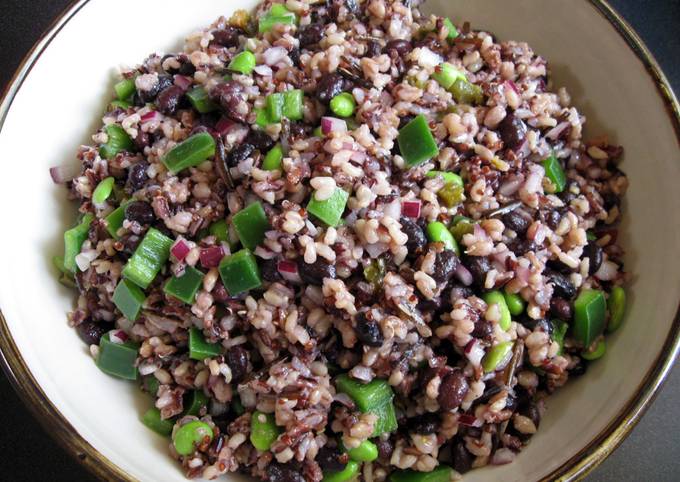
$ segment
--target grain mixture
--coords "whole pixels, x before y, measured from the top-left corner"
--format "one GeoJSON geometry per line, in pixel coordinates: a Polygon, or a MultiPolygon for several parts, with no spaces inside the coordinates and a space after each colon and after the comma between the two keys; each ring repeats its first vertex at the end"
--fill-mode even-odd
{"type": "Polygon", "coordinates": [[[189,477],[211,478],[238,471],[266,481],[421,480],[419,473],[436,470],[436,481],[454,479],[472,468],[510,463],[538,429],[548,396],[604,353],[603,333],[617,328],[623,314],[625,273],[616,231],[628,178],[616,167],[624,151],[604,137],[583,141],[584,121],[565,88],[553,88],[547,62],[524,42],[502,41],[467,24],[421,13],[418,0],[287,0],[284,4],[265,1],[252,12],[239,11],[188,37],[183,53],[150,56],[137,68],[125,71],[92,145],[79,148],[77,174],[58,167],[51,172],[79,203],[82,221],[65,235],[65,256],[56,261],[79,292],[77,308],[68,316],[103,372],[138,382],[154,401],[143,423],[172,440],[168,447],[189,477]]]}

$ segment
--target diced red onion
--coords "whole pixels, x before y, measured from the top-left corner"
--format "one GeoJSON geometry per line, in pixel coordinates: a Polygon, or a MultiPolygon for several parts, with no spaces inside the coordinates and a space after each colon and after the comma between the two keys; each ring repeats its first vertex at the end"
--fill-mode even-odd
{"type": "Polygon", "coordinates": [[[222,246],[214,246],[206,248],[200,250],[200,261],[202,266],[207,269],[213,268],[219,266],[220,262],[224,256],[224,252],[222,246]]]}
{"type": "Polygon", "coordinates": [[[298,269],[297,264],[291,261],[287,260],[280,260],[277,265],[277,268],[282,277],[288,281],[294,283],[301,283],[301,279],[298,273],[298,269]]]}
{"type": "Polygon", "coordinates": [[[402,207],[399,199],[395,199],[395,200],[384,206],[383,212],[385,216],[388,216],[397,221],[401,218],[402,207]]]}
{"type": "Polygon", "coordinates": [[[471,339],[468,343],[465,348],[465,355],[471,363],[475,366],[479,366],[483,357],[485,353],[483,348],[479,342],[475,339],[471,339]]]}
{"type": "Polygon", "coordinates": [[[184,90],[188,90],[188,88],[192,85],[193,81],[194,80],[189,77],[181,75],[175,75],[174,78],[174,84],[184,90]]]}
{"type": "Polygon", "coordinates": [[[83,272],[89,269],[91,262],[98,257],[97,251],[92,249],[92,250],[83,251],[75,256],[75,260],[76,264],[81,272],[83,272]]]}
{"type": "Polygon", "coordinates": [[[141,122],[144,123],[155,121],[160,121],[161,117],[160,113],[154,110],[152,110],[141,116],[141,122]]]}
{"type": "Polygon", "coordinates": [[[171,253],[179,263],[183,261],[190,251],[190,249],[188,245],[183,239],[179,239],[171,248],[171,253]]]}
{"type": "Polygon", "coordinates": [[[553,140],[557,140],[561,135],[570,125],[570,123],[566,121],[560,123],[545,134],[545,137],[553,140]]]}
{"type": "Polygon", "coordinates": [[[344,120],[332,117],[322,117],[321,122],[321,127],[323,135],[327,135],[333,132],[347,132],[347,125],[344,120]]]}
{"type": "Polygon", "coordinates": [[[225,136],[233,129],[237,126],[237,123],[225,117],[221,117],[218,121],[215,126],[215,131],[221,136],[225,136]]]}
{"type": "Polygon", "coordinates": [[[402,201],[402,211],[405,216],[412,218],[419,218],[420,216],[422,204],[420,200],[413,201],[402,201]]]}
{"type": "Polygon", "coordinates": [[[524,181],[524,175],[512,175],[501,185],[498,191],[498,194],[506,197],[510,197],[518,191],[524,181]]]}
{"type": "Polygon", "coordinates": [[[73,163],[71,164],[63,165],[50,168],[49,172],[52,179],[55,184],[63,184],[72,180],[80,174],[81,165],[77,163],[73,163]]]}
{"type": "Polygon", "coordinates": [[[520,96],[520,92],[516,84],[511,80],[507,80],[505,83],[506,86],[510,88],[516,93],[520,96]]]}
{"type": "Polygon", "coordinates": [[[288,51],[284,47],[276,46],[277,47],[272,47],[266,50],[262,55],[263,60],[267,65],[272,66],[276,64],[288,56],[288,51]]]}
{"type": "Polygon", "coordinates": [[[523,158],[527,157],[530,153],[530,147],[529,142],[527,138],[525,138],[525,139],[520,146],[516,151],[516,153],[519,158],[523,158]]]}
{"type": "Polygon", "coordinates": [[[378,257],[389,249],[389,247],[386,243],[378,242],[379,243],[369,244],[364,247],[369,256],[374,259],[378,257]]]}
{"type": "Polygon", "coordinates": [[[343,393],[335,393],[337,394],[333,397],[333,401],[337,402],[353,410],[356,406],[354,401],[347,394],[343,393]]]}
{"type": "Polygon", "coordinates": [[[224,137],[229,144],[235,145],[239,144],[244,141],[248,134],[250,130],[248,127],[241,124],[236,123],[228,132],[224,137]]]}
{"type": "Polygon", "coordinates": [[[610,281],[614,280],[617,276],[618,272],[618,266],[611,261],[605,260],[601,265],[597,272],[595,273],[595,277],[603,281],[610,281]]]}
{"type": "Polygon", "coordinates": [[[474,414],[463,413],[458,416],[458,422],[462,425],[470,427],[479,427],[483,424],[477,418],[474,414]]]}
{"type": "Polygon", "coordinates": [[[367,156],[365,152],[361,151],[354,151],[351,156],[350,159],[355,162],[362,163],[366,160],[367,156]]]}
{"type": "Polygon", "coordinates": [[[469,270],[461,263],[459,263],[456,268],[454,273],[456,277],[463,285],[468,286],[472,285],[473,281],[473,277],[469,270]]]}
{"type": "Polygon", "coordinates": [[[514,461],[517,455],[508,448],[500,448],[494,453],[491,459],[491,465],[503,465],[508,464],[514,461]]]}
{"type": "Polygon", "coordinates": [[[149,375],[157,371],[160,366],[158,363],[149,362],[145,362],[140,364],[138,368],[140,375],[144,376],[149,375]]]}
{"type": "Polygon", "coordinates": [[[254,72],[261,76],[267,76],[271,77],[273,74],[272,68],[267,65],[257,65],[253,70],[254,70],[254,72]]]}
{"type": "Polygon", "coordinates": [[[349,142],[347,141],[342,143],[342,149],[344,150],[353,151],[355,148],[355,146],[353,142],[349,142]]]}
{"type": "Polygon", "coordinates": [[[109,338],[112,343],[117,344],[121,344],[125,343],[128,339],[129,338],[127,334],[122,330],[112,330],[109,334],[109,338]]]}

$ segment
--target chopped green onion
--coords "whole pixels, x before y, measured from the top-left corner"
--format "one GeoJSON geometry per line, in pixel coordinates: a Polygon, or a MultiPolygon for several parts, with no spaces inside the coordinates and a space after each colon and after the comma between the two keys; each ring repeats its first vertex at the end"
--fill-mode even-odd
{"type": "Polygon", "coordinates": [[[206,90],[202,87],[197,87],[186,93],[186,95],[192,105],[197,112],[202,113],[209,113],[218,110],[218,105],[210,99],[209,95],[206,90]]]}
{"type": "Polygon", "coordinates": [[[192,327],[189,332],[189,355],[190,359],[202,361],[207,358],[215,357],[221,353],[221,345],[217,343],[208,343],[203,334],[198,328],[192,327]]]}
{"type": "Polygon", "coordinates": [[[269,450],[274,441],[278,438],[280,432],[275,422],[275,418],[273,414],[266,414],[256,410],[252,415],[251,420],[251,426],[250,441],[257,450],[262,451],[269,450]]]}
{"type": "Polygon", "coordinates": [[[146,299],[144,292],[137,286],[131,282],[123,278],[118,284],[113,294],[112,301],[128,320],[135,321],[138,316],[143,304],[146,299]]]}
{"type": "Polygon", "coordinates": [[[142,423],[150,429],[162,436],[170,437],[174,426],[174,422],[170,420],[165,420],[161,418],[160,410],[154,407],[145,412],[142,418],[142,423]]]}
{"type": "Polygon", "coordinates": [[[432,74],[432,78],[436,80],[444,89],[450,89],[455,82],[460,79],[467,79],[464,73],[457,69],[452,65],[448,63],[444,62],[435,68],[435,72],[432,74]]]}
{"type": "Polygon", "coordinates": [[[244,249],[226,257],[221,262],[219,266],[219,271],[224,285],[230,295],[235,296],[241,293],[260,287],[262,283],[256,259],[248,249],[244,249]]]}
{"type": "Polygon", "coordinates": [[[426,234],[430,242],[437,243],[443,243],[445,249],[452,250],[458,255],[460,253],[460,249],[454,237],[444,224],[440,222],[431,222],[426,227],[426,234]]]}
{"type": "Polygon", "coordinates": [[[508,341],[497,344],[487,351],[482,360],[482,366],[486,374],[494,371],[499,367],[504,367],[512,356],[513,343],[512,341],[508,341]]]}
{"type": "Polygon", "coordinates": [[[626,303],[626,295],[624,289],[616,285],[612,290],[607,301],[607,305],[610,316],[607,327],[607,331],[611,333],[617,330],[621,325],[625,313],[626,303]]]}
{"type": "Polygon", "coordinates": [[[127,101],[132,98],[136,91],[135,78],[131,78],[129,79],[125,79],[119,82],[114,85],[114,89],[116,96],[119,101],[127,101]]]}
{"type": "Polygon", "coordinates": [[[185,140],[166,153],[162,160],[163,163],[173,175],[185,169],[197,166],[209,158],[215,155],[216,145],[214,138],[208,132],[202,132],[194,135],[185,140]]]}
{"type": "Polygon", "coordinates": [[[509,293],[505,292],[504,295],[507,307],[511,315],[516,316],[521,315],[524,311],[525,307],[525,303],[523,299],[519,294],[509,293]]]}
{"type": "Polygon", "coordinates": [[[183,456],[188,456],[195,452],[197,445],[212,441],[214,435],[213,430],[207,423],[199,421],[192,421],[177,429],[173,436],[173,444],[177,453],[183,456]]]}
{"type": "Polygon", "coordinates": [[[378,449],[376,445],[372,442],[368,440],[364,440],[359,446],[347,451],[351,459],[358,462],[372,462],[378,458],[378,449]]]}
{"type": "Polygon", "coordinates": [[[591,361],[596,360],[600,358],[605,355],[606,349],[606,344],[604,339],[600,339],[592,351],[585,351],[581,353],[581,357],[586,360],[591,361]]]}
{"type": "Polygon", "coordinates": [[[283,152],[282,148],[280,144],[276,144],[266,155],[263,161],[262,165],[262,169],[268,171],[274,171],[281,170],[282,163],[283,157],[283,152]]]}
{"type": "Polygon", "coordinates": [[[282,118],[283,114],[284,96],[280,93],[275,93],[267,96],[266,101],[267,116],[269,121],[272,123],[280,122],[282,118]]]}
{"type": "Polygon", "coordinates": [[[486,293],[483,296],[484,301],[489,305],[496,304],[498,307],[500,314],[499,326],[505,331],[509,329],[511,325],[511,316],[505,297],[500,291],[494,290],[486,293]]]}
{"type": "Polygon", "coordinates": [[[261,203],[258,201],[251,204],[234,215],[232,219],[232,223],[243,246],[250,250],[254,250],[264,239],[266,231],[270,230],[271,226],[261,203]]]}
{"type": "Polygon", "coordinates": [[[135,365],[138,353],[138,345],[129,340],[123,343],[114,343],[110,341],[110,336],[108,333],[101,337],[99,348],[99,352],[96,363],[100,370],[108,374],[119,378],[131,380],[136,380],[138,376],[138,371],[135,365]]]}
{"type": "Polygon", "coordinates": [[[102,205],[110,196],[112,192],[115,181],[114,177],[107,177],[98,184],[93,192],[92,197],[92,202],[96,205],[102,205]]]}
{"type": "Polygon", "coordinates": [[[315,193],[313,193],[307,207],[307,211],[323,222],[327,225],[333,227],[337,227],[341,219],[346,206],[347,201],[350,194],[341,188],[337,187],[334,193],[328,199],[321,201],[317,201],[315,197],[315,193]]]}
{"type": "Polygon", "coordinates": [[[106,228],[109,233],[114,239],[119,240],[118,231],[122,226],[125,219],[125,209],[131,201],[127,201],[120,204],[121,205],[105,217],[106,224],[106,228]]]}
{"type": "Polygon", "coordinates": [[[439,154],[439,149],[430,129],[429,125],[424,115],[420,114],[399,131],[398,138],[399,147],[407,167],[415,167],[431,159],[439,154]]]}
{"type": "Polygon", "coordinates": [[[83,243],[87,239],[90,226],[95,217],[92,214],[88,213],[83,218],[80,224],[71,229],[67,230],[64,234],[64,240],[65,250],[63,260],[64,269],[71,273],[76,273],[77,265],[75,261],[76,256],[80,253],[83,243]]]}
{"type": "Polygon", "coordinates": [[[450,19],[448,18],[444,18],[443,23],[446,28],[447,28],[448,32],[447,38],[448,40],[452,40],[458,37],[459,33],[457,29],[450,19]]]}
{"type": "Polygon", "coordinates": [[[585,290],[578,295],[574,303],[574,314],[573,335],[575,339],[582,343],[583,347],[588,347],[604,332],[606,317],[606,300],[603,292],[599,290],[585,290]]]}
{"type": "Polygon", "coordinates": [[[259,127],[264,128],[269,125],[275,123],[270,120],[266,109],[262,109],[256,108],[254,110],[256,114],[256,123],[259,127]]]}
{"type": "Polygon", "coordinates": [[[202,390],[194,390],[190,393],[188,403],[184,404],[187,406],[183,415],[200,416],[202,409],[208,406],[209,399],[202,390]]]}
{"type": "Polygon", "coordinates": [[[409,469],[407,470],[399,470],[392,473],[389,478],[390,482],[448,482],[451,480],[452,470],[449,466],[440,465],[429,472],[422,472],[409,469]]]}
{"type": "Polygon", "coordinates": [[[432,170],[425,174],[426,177],[431,178],[442,177],[445,183],[449,183],[457,186],[464,187],[464,182],[461,176],[455,173],[432,170]]]}
{"type": "Polygon", "coordinates": [[[251,52],[246,50],[240,53],[233,58],[229,64],[228,68],[229,70],[239,72],[245,75],[250,75],[255,67],[256,65],[256,59],[255,55],[251,52]]]}
{"type": "Polygon", "coordinates": [[[223,242],[229,242],[228,226],[225,220],[222,219],[215,222],[211,225],[209,229],[209,233],[214,236],[218,241],[223,242]]]}
{"type": "Polygon", "coordinates": [[[472,105],[478,105],[483,103],[484,97],[482,87],[471,83],[466,79],[458,78],[453,84],[450,89],[457,103],[472,105]]]}
{"type": "Polygon", "coordinates": [[[291,120],[301,120],[303,117],[304,94],[299,88],[294,90],[290,90],[283,93],[284,102],[283,105],[283,116],[291,120]]]}
{"type": "Polygon", "coordinates": [[[345,118],[349,117],[353,115],[356,108],[356,102],[352,94],[345,92],[337,95],[331,99],[330,104],[331,111],[335,114],[340,117],[345,118]]]}
{"type": "Polygon", "coordinates": [[[114,124],[110,124],[104,129],[108,137],[107,143],[100,146],[100,155],[105,159],[111,159],[117,155],[120,151],[132,151],[134,148],[134,143],[128,134],[121,126],[114,124]]]}
{"type": "Polygon", "coordinates": [[[557,342],[559,346],[558,354],[560,355],[563,353],[564,345],[564,340],[569,326],[567,322],[560,320],[553,320],[552,323],[553,327],[552,336],[553,341],[557,342]]]}
{"type": "Polygon", "coordinates": [[[145,289],[149,286],[168,259],[173,240],[167,237],[155,228],[150,228],[141,242],[123,269],[122,273],[125,278],[128,279],[143,289],[145,289]]]}
{"type": "Polygon", "coordinates": [[[345,482],[349,481],[358,476],[360,470],[361,464],[353,460],[350,460],[342,471],[324,473],[323,476],[322,482],[345,482]]]}
{"type": "Polygon", "coordinates": [[[553,154],[543,161],[543,166],[545,170],[545,175],[550,181],[554,187],[556,193],[562,192],[566,186],[567,180],[563,169],[559,161],[554,154],[553,154]]]}
{"type": "Polygon", "coordinates": [[[165,283],[163,290],[166,294],[182,301],[188,304],[193,304],[197,293],[203,281],[204,275],[201,271],[191,266],[187,265],[184,270],[184,274],[180,277],[174,276],[165,283]]]}

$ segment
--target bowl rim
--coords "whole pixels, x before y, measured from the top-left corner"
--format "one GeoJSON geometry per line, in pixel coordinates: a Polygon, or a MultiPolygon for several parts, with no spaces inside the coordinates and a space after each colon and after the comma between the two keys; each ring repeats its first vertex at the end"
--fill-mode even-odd
{"type": "MultiPolygon", "coordinates": [[[[16,345],[0,306],[0,363],[12,386],[41,425],[62,448],[97,477],[103,480],[134,481],[138,480],[108,459],[81,436],[66,418],[48,398],[38,383],[16,345]]],[[[680,350],[680,310],[679,306],[663,346],[635,393],[604,429],[583,448],[557,468],[543,477],[540,481],[567,480],[581,480],[607,458],[623,441],[637,424],[656,397],[661,387],[666,380],[680,350]]],[[[655,84],[676,134],[676,139],[680,147],[680,104],[668,80],[657,61],[639,36],[626,20],[605,0],[587,0],[616,30],[643,65],[655,84]]],[[[73,0],[53,21],[24,57],[0,97],[0,133],[15,97],[31,70],[51,42],[71,19],[91,0],[73,0]]]]}

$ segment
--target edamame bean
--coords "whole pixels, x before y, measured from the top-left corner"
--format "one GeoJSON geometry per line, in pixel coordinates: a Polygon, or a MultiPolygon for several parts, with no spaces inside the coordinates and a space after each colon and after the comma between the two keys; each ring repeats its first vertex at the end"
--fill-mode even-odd
{"type": "Polygon", "coordinates": [[[349,93],[345,92],[337,95],[333,97],[330,103],[330,107],[333,113],[340,117],[344,118],[349,117],[354,113],[356,107],[356,103],[354,97],[349,93]]]}
{"type": "Polygon", "coordinates": [[[607,304],[610,316],[607,328],[608,333],[616,331],[621,325],[625,313],[626,301],[626,295],[624,289],[616,285],[612,290],[607,301],[607,304]]]}
{"type": "Polygon", "coordinates": [[[432,242],[440,242],[444,244],[445,249],[454,250],[458,255],[459,249],[455,239],[451,233],[443,223],[439,222],[432,222],[427,225],[426,232],[428,239],[432,242]]]}
{"type": "Polygon", "coordinates": [[[517,316],[523,313],[525,308],[525,303],[522,297],[518,294],[513,294],[505,292],[504,297],[509,311],[512,316],[517,316]]]}
{"type": "Polygon", "coordinates": [[[582,358],[586,360],[591,361],[601,358],[605,354],[606,350],[606,345],[604,339],[600,339],[594,349],[595,350],[583,352],[581,355],[582,358]]]}
{"type": "Polygon", "coordinates": [[[357,447],[349,450],[348,452],[351,459],[358,462],[372,462],[378,458],[378,449],[376,445],[372,442],[368,440],[365,440],[357,447]]]}
{"type": "Polygon", "coordinates": [[[513,341],[507,341],[494,346],[486,353],[482,360],[482,366],[485,372],[488,373],[496,370],[498,366],[502,367],[508,362],[512,355],[513,341]]]}
{"type": "Polygon", "coordinates": [[[500,314],[499,326],[505,331],[509,329],[511,325],[511,314],[510,312],[504,296],[500,291],[494,290],[484,294],[483,298],[487,305],[497,304],[500,314]]]}
{"type": "Polygon", "coordinates": [[[273,414],[266,414],[259,411],[255,411],[252,416],[251,421],[251,431],[250,440],[255,448],[261,451],[269,450],[272,443],[278,438],[279,432],[277,425],[276,427],[275,419],[273,414]]]}
{"type": "Polygon", "coordinates": [[[177,429],[173,437],[173,444],[178,454],[186,456],[191,454],[196,450],[196,446],[206,442],[208,443],[212,441],[213,435],[213,430],[208,424],[200,421],[192,421],[177,429]]]}

